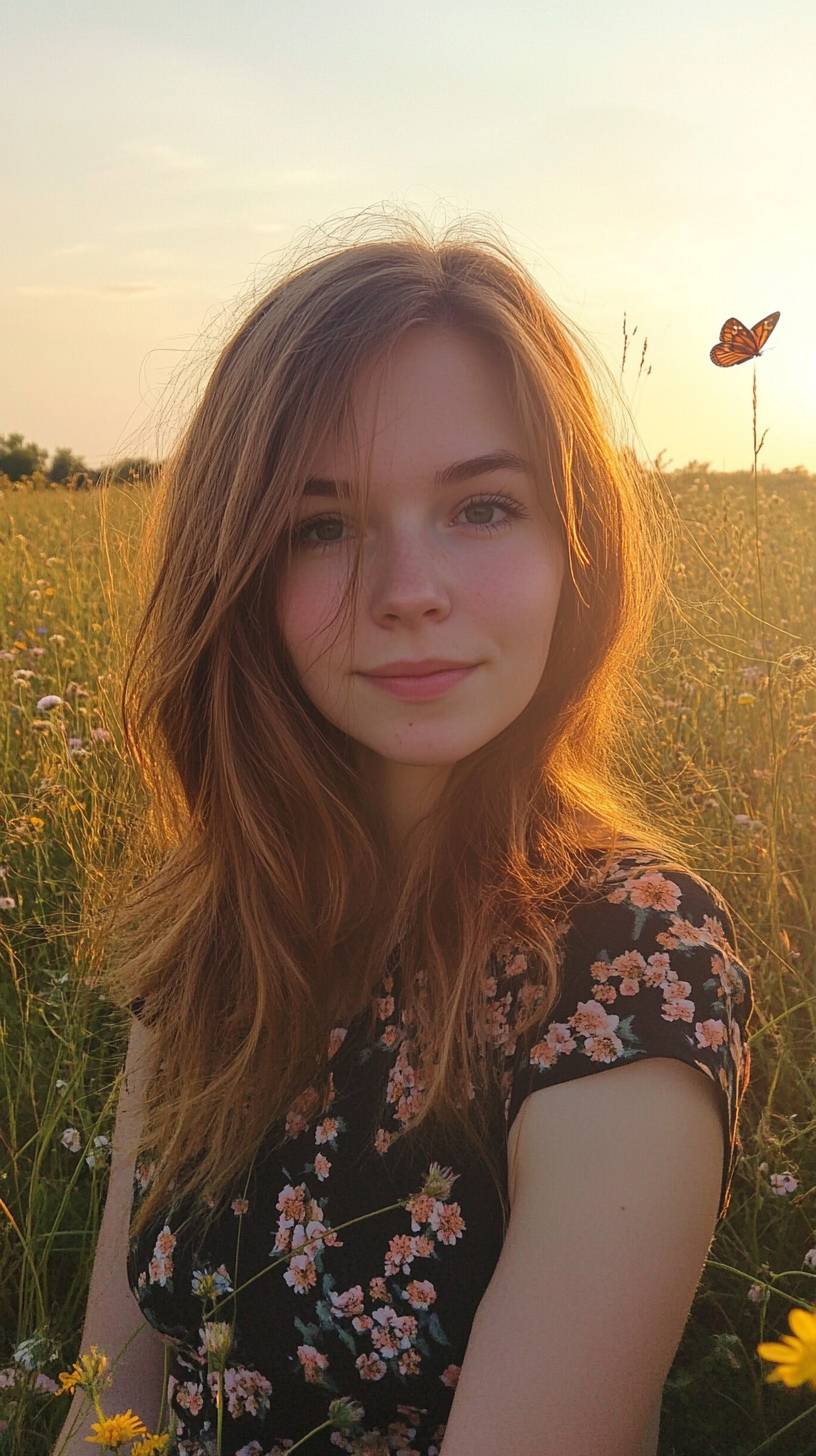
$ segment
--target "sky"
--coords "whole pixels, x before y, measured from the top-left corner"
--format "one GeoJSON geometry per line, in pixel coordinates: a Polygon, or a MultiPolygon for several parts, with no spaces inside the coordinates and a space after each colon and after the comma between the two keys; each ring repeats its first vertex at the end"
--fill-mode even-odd
{"type": "Polygon", "coordinates": [[[123,455],[162,456],[232,327],[270,285],[290,252],[363,210],[407,209],[439,228],[467,219],[497,229],[555,304],[592,343],[622,391],[637,452],[671,469],[707,460],[714,471],[753,468],[752,387],[756,370],[758,468],[816,467],[816,191],[815,8],[810,0],[770,7],[765,0],[686,0],[682,6],[654,5],[653,0],[573,0],[566,6],[450,0],[440,5],[373,0],[177,4],[26,1],[0,11],[4,95],[0,163],[0,435],[18,431],[50,452],[65,445],[94,467],[123,455]],[[781,318],[759,360],[719,369],[708,358],[724,320],[733,314],[749,327],[777,308],[781,318]],[[621,374],[624,314],[631,341],[621,374]]]}

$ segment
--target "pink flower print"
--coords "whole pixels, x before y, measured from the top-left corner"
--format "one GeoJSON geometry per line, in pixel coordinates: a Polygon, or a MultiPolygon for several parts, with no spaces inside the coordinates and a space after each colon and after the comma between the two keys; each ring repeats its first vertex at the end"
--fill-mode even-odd
{"type": "Polygon", "coordinates": [[[290,1109],[286,1115],[284,1125],[286,1138],[291,1139],[299,1137],[305,1130],[308,1125],[308,1122],[305,1116],[298,1112],[294,1112],[290,1109]]]}
{"type": "Polygon", "coordinates": [[[395,1001],[393,995],[388,994],[382,997],[377,998],[377,1021],[388,1021],[393,1017],[395,1008],[395,1001]]]}
{"type": "Polygon", "coordinates": [[[349,1317],[360,1314],[364,1307],[364,1299],[362,1286],[358,1284],[340,1294],[330,1290],[330,1299],[332,1310],[336,1315],[349,1317]]]}
{"type": "Polygon", "coordinates": [[[524,1013],[537,1008],[547,999],[547,992],[541,983],[524,980],[518,988],[517,1001],[520,1010],[524,1013]]]}
{"type": "Polygon", "coordinates": [[[382,1379],[387,1374],[387,1365],[375,1354],[363,1354],[356,1358],[355,1364],[360,1376],[361,1380],[374,1381],[382,1379]]]}
{"type": "Polygon", "coordinates": [[[643,984],[650,988],[655,988],[663,985],[671,973],[670,959],[667,952],[656,952],[649,956],[642,978],[643,984]]]}
{"type": "Polygon", "coordinates": [[[455,1389],[458,1383],[459,1377],[461,1370],[461,1366],[454,1364],[449,1364],[442,1372],[440,1376],[441,1382],[448,1388],[455,1389]]]}
{"type": "Polygon", "coordinates": [[[674,937],[673,945],[693,945],[709,943],[709,934],[705,928],[697,926],[687,919],[675,916],[672,919],[669,931],[665,934],[674,937]]]}
{"type": "Polygon", "coordinates": [[[401,1349],[408,1350],[414,1343],[418,1334],[418,1322],[415,1316],[407,1314],[398,1315],[393,1327],[401,1349]]]}
{"type": "Polygon", "coordinates": [[[585,1036],[595,1034],[601,1034],[613,1032],[619,1023],[620,1018],[616,1015],[607,1013],[595,1000],[579,1001],[576,1010],[568,1019],[569,1023],[577,1033],[585,1036]]]}
{"type": "MultiPolygon", "coordinates": [[[[292,1249],[296,1252],[310,1252],[314,1254],[317,1250],[321,1241],[321,1236],[326,1234],[326,1243],[337,1243],[337,1235],[327,1231],[325,1224],[318,1217],[310,1217],[305,1226],[301,1223],[297,1224],[292,1231],[292,1249]]],[[[342,1247],[342,1243],[337,1246],[342,1247]]]]}
{"type": "Polygon", "coordinates": [[[511,1030],[508,1020],[508,1014],[512,998],[510,991],[498,1000],[492,1000],[487,1009],[487,1029],[488,1035],[493,1045],[498,1047],[506,1045],[511,1035],[511,1030]]]}
{"type": "Polygon", "coordinates": [[[315,1174],[320,1181],[324,1181],[329,1175],[332,1166],[330,1161],[322,1153],[318,1153],[315,1158],[314,1163],[315,1174]]]}
{"type": "Polygon", "coordinates": [[[390,1076],[388,1085],[389,1091],[389,1100],[394,1102],[416,1083],[416,1072],[409,1060],[405,1043],[400,1049],[390,1076]]]}
{"type": "Polygon", "coordinates": [[[413,1238],[404,1234],[397,1234],[390,1239],[384,1262],[385,1275],[394,1274],[400,1271],[405,1274],[410,1274],[411,1264],[415,1255],[415,1243],[413,1238]]]}
{"type": "Polygon", "coordinates": [[[692,988],[690,983],[678,978],[673,974],[665,981],[663,989],[664,995],[661,1011],[662,1019],[671,1022],[682,1020],[690,1023],[695,1013],[695,1003],[688,997],[692,988]]]}
{"type": "Polygon", "coordinates": [[[332,1029],[329,1036],[328,1049],[328,1059],[331,1060],[342,1045],[346,1038],[348,1029],[347,1027],[340,1026],[332,1029]]]}
{"type": "Polygon", "coordinates": [[[414,1237],[413,1244],[414,1257],[419,1258],[430,1257],[434,1246],[433,1240],[426,1235],[421,1234],[414,1237]]]}
{"type": "Polygon", "coordinates": [[[149,1165],[140,1162],[136,1164],[135,1175],[137,1184],[141,1193],[143,1193],[150,1182],[155,1171],[156,1165],[155,1161],[151,1161],[149,1165]]]}
{"type": "Polygon", "coordinates": [[[317,1274],[313,1258],[307,1254],[297,1254],[293,1255],[283,1276],[285,1281],[296,1293],[302,1294],[315,1286],[317,1278],[317,1274]]]}
{"type": "Polygon", "coordinates": [[[691,990],[691,983],[678,977],[673,971],[665,980],[663,988],[665,1000],[680,1001],[685,1001],[691,990]]]}
{"type": "Polygon", "coordinates": [[[703,918],[703,927],[707,934],[709,943],[717,945],[724,949],[731,949],[723,922],[720,918],[704,913],[703,918]]]}
{"type": "Polygon", "coordinates": [[[621,1019],[617,1016],[611,1016],[594,999],[589,1002],[578,1002],[578,1008],[569,1019],[584,1038],[583,1052],[593,1061],[615,1061],[624,1049],[624,1044],[615,1034],[615,1027],[621,1019]]]}
{"type": "Polygon", "coordinates": [[[593,980],[600,982],[606,982],[613,970],[613,965],[603,960],[597,960],[590,965],[590,972],[593,980]]]}
{"type": "Polygon", "coordinates": [[[157,1283],[164,1287],[169,1279],[173,1277],[173,1261],[172,1254],[176,1241],[166,1224],[157,1238],[153,1256],[149,1262],[148,1269],[149,1278],[151,1283],[157,1283]]]}
{"type": "Polygon", "coordinates": [[[583,1051],[592,1060],[598,1062],[611,1063],[619,1057],[623,1050],[623,1042],[615,1035],[614,1028],[620,1020],[617,1016],[609,1016],[607,1028],[585,1037],[583,1051]]]}
{"type": "Polygon", "coordinates": [[[620,994],[629,996],[637,994],[640,984],[640,977],[645,968],[646,963],[641,953],[633,949],[625,952],[614,958],[612,965],[614,972],[622,978],[618,989],[620,994]]]}
{"type": "MultiPolygon", "coordinates": [[[[272,1388],[270,1382],[259,1372],[241,1367],[226,1367],[223,1378],[223,1386],[227,1401],[227,1410],[231,1417],[239,1417],[244,1414],[261,1415],[268,1409],[270,1392],[272,1388]]],[[[218,1371],[211,1371],[206,1378],[214,1399],[218,1396],[218,1371]]]]}
{"type": "Polygon", "coordinates": [[[302,1367],[305,1378],[308,1383],[320,1384],[322,1372],[329,1367],[328,1357],[313,1346],[304,1344],[297,1347],[297,1355],[302,1367]]]}
{"type": "Polygon", "coordinates": [[[448,1203],[437,1202],[435,1210],[430,1219],[431,1226],[436,1230],[438,1242],[448,1245],[453,1245],[461,1237],[466,1225],[464,1220],[461,1216],[461,1209],[458,1202],[448,1203]]]}
{"type": "Polygon", "coordinates": [[[722,1045],[726,1044],[728,1035],[726,1026],[721,1019],[711,1018],[703,1022],[697,1022],[695,1026],[695,1033],[699,1047],[709,1047],[714,1050],[718,1050],[722,1045]]]}
{"type": "Polygon", "coordinates": [[[406,1210],[411,1213],[412,1219],[411,1226],[412,1232],[418,1232],[421,1227],[429,1221],[435,1205],[436,1200],[431,1194],[419,1193],[406,1200],[406,1210]]]}
{"type": "Polygon", "coordinates": [[[285,1120],[285,1128],[287,1137],[297,1137],[305,1130],[320,1101],[320,1095],[317,1088],[313,1085],[308,1087],[296,1097],[287,1112],[285,1120]]]}
{"type": "Polygon", "coordinates": [[[383,1128],[378,1128],[373,1139],[374,1150],[383,1155],[388,1151],[395,1138],[395,1134],[383,1128]]]}
{"type": "Polygon", "coordinates": [[[613,1004],[617,999],[617,989],[610,983],[594,986],[592,994],[594,1001],[605,1004],[613,1004]]]}
{"type": "Polygon", "coordinates": [[[336,1147],[336,1138],[339,1126],[338,1121],[336,1117],[328,1117],[316,1126],[315,1133],[315,1141],[317,1145],[327,1142],[336,1147]]]}
{"type": "Polygon", "coordinates": [[[624,883],[624,888],[629,894],[630,902],[637,907],[654,908],[661,910],[676,911],[681,898],[680,886],[656,870],[628,878],[624,883]]]}
{"type": "Polygon", "coordinates": [[[171,1255],[176,1245],[176,1237],[172,1233],[168,1224],[165,1224],[157,1237],[154,1251],[157,1257],[169,1258],[171,1255]]]}
{"type": "Polygon", "coordinates": [[[319,1235],[321,1236],[320,1242],[327,1247],[344,1247],[343,1241],[337,1231],[329,1228],[323,1221],[322,1208],[314,1199],[310,1199],[308,1207],[308,1221],[306,1225],[306,1237],[311,1239],[319,1235]]]}
{"type": "Polygon", "coordinates": [[[203,1407],[203,1389],[199,1382],[186,1381],[179,1384],[176,1393],[176,1401],[182,1408],[187,1410],[193,1415],[197,1415],[203,1407]]]}
{"type": "Polygon", "coordinates": [[[237,1215],[248,1213],[249,1203],[245,1198],[237,1197],[231,1202],[231,1210],[237,1215]]]}
{"type": "Polygon", "coordinates": [[[555,1022],[549,1025],[545,1037],[531,1048],[529,1059],[530,1065],[543,1069],[553,1066],[558,1060],[560,1056],[575,1050],[576,1044],[568,1024],[555,1022]]]}
{"type": "Polygon", "coordinates": [[[373,1276],[369,1282],[369,1297],[373,1300],[380,1300],[384,1301],[388,1298],[387,1287],[385,1280],[382,1276],[373,1276]]]}
{"type": "Polygon", "coordinates": [[[351,1323],[354,1330],[358,1333],[363,1333],[372,1329],[373,1325],[373,1318],[369,1315],[362,1314],[353,1317],[351,1323]]]}
{"type": "Polygon", "coordinates": [[[725,996],[732,996],[740,992],[742,984],[741,978],[738,970],[730,961],[721,955],[713,955],[712,960],[712,972],[719,976],[722,989],[725,996]]]}
{"type": "Polygon", "coordinates": [[[375,1326],[372,1332],[372,1343],[379,1352],[385,1355],[395,1354],[399,1349],[409,1349],[416,1339],[418,1327],[416,1318],[412,1315],[398,1315],[392,1306],[388,1305],[374,1312],[374,1322],[375,1326]]]}
{"type": "Polygon", "coordinates": [[[279,1226],[276,1231],[274,1243],[271,1253],[284,1253],[290,1248],[291,1242],[290,1229],[281,1226],[279,1220],[279,1226]]]}
{"type": "Polygon", "coordinates": [[[421,1359],[419,1351],[413,1347],[399,1353],[397,1360],[397,1367],[400,1374],[404,1376],[419,1375],[421,1368],[421,1359]]]}
{"type": "Polygon", "coordinates": [[[528,957],[525,952],[519,951],[505,963],[504,971],[506,975],[515,977],[524,973],[528,968],[528,957]]]}
{"type": "Polygon", "coordinates": [[[421,1104],[424,1085],[408,1058],[404,1044],[400,1049],[395,1062],[389,1073],[387,1089],[387,1099],[389,1103],[396,1104],[394,1111],[394,1118],[404,1124],[418,1109],[421,1104]]]}
{"type": "Polygon", "coordinates": [[[392,1306],[388,1305],[380,1308],[374,1312],[374,1325],[371,1333],[372,1345],[377,1352],[385,1358],[390,1358],[396,1354],[400,1346],[400,1341],[397,1329],[397,1322],[398,1318],[392,1306]]]}
{"type": "Polygon", "coordinates": [[[287,1183],[280,1191],[275,1205],[280,1214],[279,1227],[291,1227],[305,1217],[304,1201],[306,1194],[306,1188],[304,1184],[299,1184],[296,1188],[287,1183]]]}
{"type": "Polygon", "coordinates": [[[437,1292],[431,1281],[412,1279],[405,1288],[405,1297],[412,1306],[417,1309],[428,1309],[437,1300],[437,1292]]]}

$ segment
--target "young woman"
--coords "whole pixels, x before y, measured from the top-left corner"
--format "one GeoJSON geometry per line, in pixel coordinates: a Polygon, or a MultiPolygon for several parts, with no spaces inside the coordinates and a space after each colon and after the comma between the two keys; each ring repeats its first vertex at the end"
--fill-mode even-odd
{"type": "Polygon", "coordinates": [[[429,1456],[655,1456],[662,1387],[680,1340],[715,1227],[728,1208],[750,1060],[744,1032],[753,999],[724,900],[693,867],[680,825],[657,821],[635,770],[637,672],[669,570],[669,502],[629,449],[616,447],[568,324],[502,243],[401,225],[396,234],[328,250],[280,279],[229,339],[159,484],[150,593],[126,682],[125,722],[148,776],[164,853],[117,926],[112,982],[149,1030],[151,1055],[127,1253],[128,1281],[145,1319],[170,1347],[167,1393],[178,1453],[277,1456],[302,1442],[308,1452],[398,1452],[429,1456]]]}

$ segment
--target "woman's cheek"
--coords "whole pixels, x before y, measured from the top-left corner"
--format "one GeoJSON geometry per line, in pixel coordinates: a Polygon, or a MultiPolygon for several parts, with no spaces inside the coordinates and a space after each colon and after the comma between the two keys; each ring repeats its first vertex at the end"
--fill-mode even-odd
{"type": "Polygon", "coordinates": [[[282,584],[278,596],[278,619],[281,633],[293,658],[299,661],[305,651],[312,655],[319,649],[321,634],[331,626],[332,616],[340,604],[341,589],[335,573],[325,570],[318,573],[309,570],[307,565],[295,564],[282,584]]]}

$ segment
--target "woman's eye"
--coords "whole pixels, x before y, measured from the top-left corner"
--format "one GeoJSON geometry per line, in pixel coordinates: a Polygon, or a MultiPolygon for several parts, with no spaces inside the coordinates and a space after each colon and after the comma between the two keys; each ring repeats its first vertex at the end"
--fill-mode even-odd
{"type": "MultiPolygon", "coordinates": [[[[510,527],[511,519],[529,516],[528,510],[512,497],[501,495],[479,496],[472,498],[459,507],[456,516],[468,511],[482,511],[489,514],[498,509],[502,510],[511,518],[493,522],[485,521],[469,523],[478,531],[490,532],[501,531],[510,527]]],[[[310,539],[308,533],[324,527],[343,527],[344,519],[336,514],[313,517],[297,526],[293,533],[293,542],[310,550],[325,550],[335,545],[343,543],[340,537],[336,536],[328,540],[310,539]]]]}

